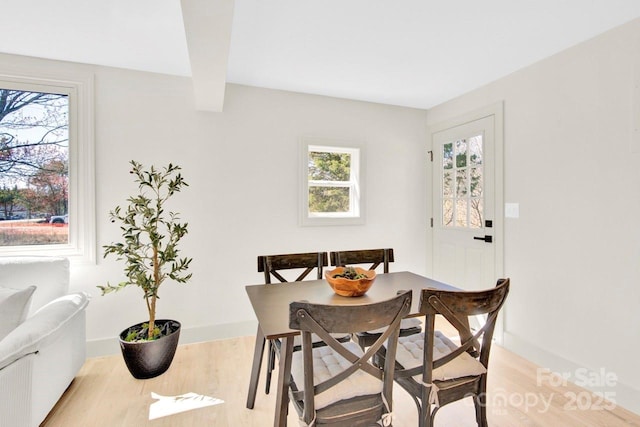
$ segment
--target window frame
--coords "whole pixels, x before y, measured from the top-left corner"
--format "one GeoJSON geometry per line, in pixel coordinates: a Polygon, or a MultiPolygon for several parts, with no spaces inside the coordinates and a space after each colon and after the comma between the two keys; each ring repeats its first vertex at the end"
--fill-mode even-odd
{"type": "Polygon", "coordinates": [[[26,246],[0,246],[0,256],[65,256],[74,261],[89,263],[96,263],[95,202],[94,122],[94,75],[80,75],[41,78],[24,74],[5,74],[0,71],[0,84],[2,88],[28,91],[61,93],[69,96],[69,203],[68,208],[69,220],[69,244],[34,245],[26,246]]]}
{"type": "Polygon", "coordinates": [[[365,223],[365,188],[364,181],[365,163],[364,148],[363,144],[357,142],[305,137],[300,140],[300,193],[299,220],[301,226],[358,225],[365,223]],[[313,182],[308,179],[309,166],[309,151],[323,152],[346,153],[351,154],[350,181],[321,181],[313,182]],[[346,213],[339,213],[331,212],[310,214],[309,209],[309,190],[315,186],[325,186],[346,187],[350,188],[350,211],[346,213]]]}

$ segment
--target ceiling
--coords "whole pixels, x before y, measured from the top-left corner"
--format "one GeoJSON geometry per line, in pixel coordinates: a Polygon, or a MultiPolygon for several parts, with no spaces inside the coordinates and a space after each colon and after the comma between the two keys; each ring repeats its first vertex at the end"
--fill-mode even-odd
{"type": "Polygon", "coordinates": [[[201,100],[218,97],[219,102],[208,109],[221,110],[225,82],[419,108],[428,108],[453,98],[640,16],[640,0],[251,0],[25,0],[1,0],[0,13],[3,18],[3,35],[0,39],[1,52],[193,77],[195,89],[201,100]]]}

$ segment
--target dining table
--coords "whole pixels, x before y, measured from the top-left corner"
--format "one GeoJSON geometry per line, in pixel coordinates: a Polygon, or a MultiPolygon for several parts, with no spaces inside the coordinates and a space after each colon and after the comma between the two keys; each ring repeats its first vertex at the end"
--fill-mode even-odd
{"type": "Polygon", "coordinates": [[[416,317],[421,315],[419,311],[420,298],[422,289],[428,288],[448,290],[460,290],[455,287],[412,272],[404,271],[378,274],[372,286],[364,295],[357,297],[346,297],[335,294],[325,279],[270,284],[247,285],[245,288],[258,322],[252,367],[246,407],[253,410],[256,397],[259,377],[266,340],[281,340],[281,346],[278,369],[278,375],[274,426],[279,427],[286,426],[289,400],[288,390],[290,385],[290,376],[294,339],[300,332],[289,328],[289,306],[291,302],[304,300],[312,303],[334,305],[354,305],[369,304],[389,299],[397,295],[398,291],[412,290],[412,306],[408,317],[416,317]]]}

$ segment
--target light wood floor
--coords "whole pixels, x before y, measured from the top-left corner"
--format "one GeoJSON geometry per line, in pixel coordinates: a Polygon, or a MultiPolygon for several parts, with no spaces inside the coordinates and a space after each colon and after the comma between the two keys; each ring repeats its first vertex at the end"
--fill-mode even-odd
{"type": "MultiPolygon", "coordinates": [[[[133,426],[171,426],[262,427],[272,425],[275,405],[275,394],[265,395],[263,389],[263,374],[254,410],[246,409],[245,404],[253,349],[254,337],[242,337],[231,339],[179,346],[170,370],[159,377],[148,380],[135,380],[128,372],[120,355],[89,359],[64,395],[42,425],[46,427],[133,426]],[[150,392],[171,396],[192,392],[221,399],[225,403],[148,421],[149,406],[153,401],[150,392]]],[[[575,386],[553,387],[549,383],[537,384],[537,366],[495,345],[492,351],[488,388],[488,420],[491,427],[546,426],[640,426],[640,417],[619,407],[609,410],[601,409],[610,404],[575,386]],[[581,396],[582,407],[587,399],[591,404],[588,409],[578,410],[574,396],[581,396]]],[[[466,427],[475,426],[473,406],[470,401],[461,401],[442,408],[436,416],[436,426],[466,427]]],[[[394,427],[417,426],[417,411],[413,402],[399,386],[394,391],[394,427]]],[[[289,426],[298,426],[297,413],[291,408],[288,419],[289,426]]]]}

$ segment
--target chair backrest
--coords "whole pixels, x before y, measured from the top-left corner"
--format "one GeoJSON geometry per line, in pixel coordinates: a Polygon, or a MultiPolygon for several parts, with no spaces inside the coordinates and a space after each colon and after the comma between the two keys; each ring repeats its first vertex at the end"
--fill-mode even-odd
{"type": "Polygon", "coordinates": [[[322,279],[323,268],[328,266],[328,257],[326,252],[311,252],[307,253],[288,254],[272,255],[262,255],[257,257],[258,268],[258,272],[264,272],[265,284],[270,284],[273,276],[280,282],[290,282],[283,275],[283,270],[302,270],[293,281],[303,281],[315,268],[317,271],[316,279],[322,279]]]}
{"type": "Polygon", "coordinates": [[[343,266],[357,264],[371,264],[368,270],[375,270],[378,266],[382,265],[384,274],[389,272],[389,263],[394,262],[394,253],[392,248],[386,248],[384,249],[350,250],[348,251],[334,251],[330,253],[331,266],[343,266]]]}
{"type": "Polygon", "coordinates": [[[435,323],[435,315],[442,315],[451,325],[457,329],[460,337],[460,345],[449,353],[433,361],[433,351],[425,351],[425,363],[427,368],[423,370],[424,376],[423,381],[429,385],[432,381],[432,372],[465,352],[478,359],[483,366],[487,369],[493,334],[498,314],[505,301],[509,291],[510,279],[499,279],[495,288],[478,291],[450,291],[431,289],[422,289],[420,305],[420,312],[425,314],[425,338],[424,349],[434,349],[435,323]],[[469,327],[469,317],[486,315],[486,322],[476,331],[472,331],[469,327]]]}
{"type": "MultiPolygon", "coordinates": [[[[340,383],[361,370],[383,382],[381,400],[391,409],[395,358],[400,322],[411,310],[412,291],[400,291],[396,297],[382,302],[357,305],[329,305],[315,304],[304,301],[290,303],[289,324],[290,329],[300,330],[302,334],[302,344],[304,372],[304,386],[302,391],[293,390],[292,394],[295,400],[304,402],[303,419],[309,426],[315,415],[315,397],[340,383]],[[350,363],[343,371],[338,373],[332,372],[330,378],[314,385],[312,333],[320,336],[327,345],[350,363]],[[352,333],[364,330],[389,326],[386,330],[367,351],[354,353],[345,347],[352,343],[342,344],[332,337],[331,333],[352,333]],[[384,370],[373,366],[369,361],[386,342],[386,355],[384,370]]],[[[361,350],[356,346],[354,351],[361,350]]],[[[382,404],[377,407],[378,412],[382,404]]]]}

